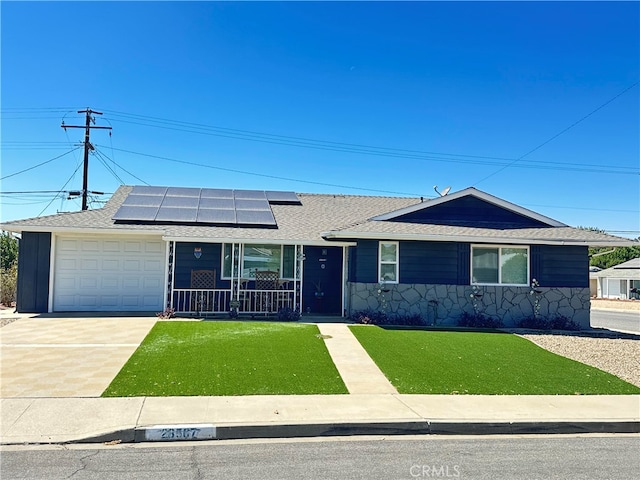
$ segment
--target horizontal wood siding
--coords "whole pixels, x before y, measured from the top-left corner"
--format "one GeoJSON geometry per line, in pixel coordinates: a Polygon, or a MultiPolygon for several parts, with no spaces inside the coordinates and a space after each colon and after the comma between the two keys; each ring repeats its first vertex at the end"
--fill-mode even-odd
{"type": "Polygon", "coordinates": [[[356,280],[354,281],[365,283],[376,283],[379,281],[377,277],[378,273],[378,241],[372,240],[358,240],[357,245],[356,274],[356,280]]]}
{"type": "Polygon", "coordinates": [[[17,311],[21,313],[42,313],[48,311],[51,240],[51,234],[47,232],[23,232],[22,237],[19,243],[18,274],[16,304],[17,311]]]}
{"type": "Polygon", "coordinates": [[[533,245],[531,249],[531,277],[536,279],[542,287],[574,287],[589,288],[589,269],[588,246],[559,246],[533,245]]]}
{"type": "Polygon", "coordinates": [[[420,210],[395,218],[394,221],[416,223],[491,228],[524,228],[543,227],[548,226],[541,222],[495,205],[472,196],[467,196],[420,210]]]}
{"type": "Polygon", "coordinates": [[[229,288],[230,281],[221,282],[221,244],[202,243],[194,242],[177,242],[175,249],[175,265],[174,288],[191,288],[191,270],[216,270],[216,288],[229,288]],[[194,248],[200,247],[202,251],[201,257],[197,259],[194,254],[194,248]]]}
{"type": "Polygon", "coordinates": [[[458,251],[458,268],[457,285],[470,285],[471,271],[470,273],[471,265],[471,248],[470,244],[466,243],[457,243],[458,251]]]}
{"type": "Polygon", "coordinates": [[[437,284],[456,284],[458,280],[458,270],[459,256],[457,243],[451,242],[431,242],[405,241],[400,243],[400,262],[399,271],[400,283],[437,284]]]}
{"type": "Polygon", "coordinates": [[[356,273],[357,271],[357,248],[351,245],[348,249],[348,281],[353,282],[357,281],[356,273]]]}

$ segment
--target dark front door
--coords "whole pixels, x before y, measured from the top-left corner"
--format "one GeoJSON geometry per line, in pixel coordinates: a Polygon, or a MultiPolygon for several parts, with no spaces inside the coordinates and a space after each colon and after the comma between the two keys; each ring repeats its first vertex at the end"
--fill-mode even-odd
{"type": "Polygon", "coordinates": [[[305,255],[303,275],[303,313],[307,313],[331,315],[342,315],[342,283],[343,251],[342,247],[326,247],[304,246],[305,255]]]}

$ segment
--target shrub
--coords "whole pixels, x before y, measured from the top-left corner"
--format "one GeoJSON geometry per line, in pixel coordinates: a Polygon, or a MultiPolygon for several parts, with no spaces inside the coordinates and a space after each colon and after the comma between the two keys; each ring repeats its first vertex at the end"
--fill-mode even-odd
{"type": "Polygon", "coordinates": [[[17,278],[17,266],[14,265],[8,268],[2,268],[0,271],[0,302],[6,306],[11,306],[16,300],[17,278]]]}
{"type": "Polygon", "coordinates": [[[293,309],[290,307],[284,307],[278,310],[278,319],[282,321],[298,321],[301,316],[299,309],[293,309]]]}
{"type": "Polygon", "coordinates": [[[524,328],[540,330],[562,330],[575,331],[581,329],[578,323],[571,319],[562,315],[558,315],[547,320],[545,317],[535,317],[535,316],[524,318],[516,324],[520,328],[524,328]]]}
{"type": "Polygon", "coordinates": [[[162,312],[156,313],[156,316],[161,319],[169,319],[175,316],[175,309],[170,307],[168,307],[162,312]]]}
{"type": "Polygon", "coordinates": [[[427,325],[420,314],[406,314],[388,315],[384,312],[380,311],[366,310],[362,311],[358,311],[351,315],[349,319],[361,324],[385,325],[408,326],[422,326],[427,325]]]}
{"type": "Polygon", "coordinates": [[[470,313],[464,312],[458,320],[457,324],[458,326],[474,328],[499,328],[503,327],[502,320],[489,317],[481,313],[470,313]]]}

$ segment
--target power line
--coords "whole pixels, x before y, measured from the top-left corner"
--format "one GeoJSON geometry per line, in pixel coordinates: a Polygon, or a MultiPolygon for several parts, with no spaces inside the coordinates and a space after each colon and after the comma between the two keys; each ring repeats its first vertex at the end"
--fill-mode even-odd
{"type": "MultiPolygon", "coordinates": [[[[146,185],[150,185],[151,184],[147,182],[126,169],[116,162],[111,158],[104,153],[98,150],[94,151],[99,155],[101,155],[110,161],[119,168],[128,174],[132,177],[146,185]]],[[[113,146],[111,146],[112,151],[113,150],[113,146]]]]}
{"type": "MultiPolygon", "coordinates": [[[[396,158],[404,158],[425,161],[435,161],[449,163],[492,165],[501,167],[496,173],[517,163],[520,159],[490,156],[456,154],[374,146],[354,143],[338,142],[274,134],[194,123],[133,114],[105,109],[104,111],[123,118],[113,118],[113,121],[183,132],[203,135],[303,148],[396,158]]],[[[566,162],[535,161],[524,165],[518,165],[518,168],[576,171],[588,173],[634,175],[640,175],[640,170],[622,166],[610,165],[600,165],[566,162]]]]}
{"type": "Polygon", "coordinates": [[[79,149],[81,147],[77,147],[65,153],[53,158],[41,163],[20,171],[0,178],[0,180],[2,180],[21,174],[39,167],[49,163],[53,161],[69,154],[79,149]]]}
{"type": "Polygon", "coordinates": [[[113,148],[114,150],[151,158],[159,159],[176,163],[191,165],[205,168],[260,177],[303,183],[349,189],[365,191],[378,192],[399,195],[405,195],[415,197],[420,196],[420,194],[392,191],[366,188],[320,182],[278,176],[274,175],[251,172],[215,166],[194,162],[149,154],[122,149],[117,148],[113,148]]]}
{"type": "Polygon", "coordinates": [[[79,162],[78,165],[72,174],[69,178],[57,193],[58,194],[51,199],[51,200],[37,216],[38,217],[40,217],[49,207],[53,202],[54,200],[60,196],[60,194],[64,192],[64,189],[67,185],[75,176],[78,171],[83,164],[82,162],[79,162]]]}
{"type": "Polygon", "coordinates": [[[483,178],[474,184],[472,185],[474,186],[490,178],[513,165],[532,153],[538,150],[549,143],[568,131],[600,110],[639,84],[640,80],[639,80],[627,88],[593,110],[589,113],[550,138],[529,151],[491,174],[483,178]]]}

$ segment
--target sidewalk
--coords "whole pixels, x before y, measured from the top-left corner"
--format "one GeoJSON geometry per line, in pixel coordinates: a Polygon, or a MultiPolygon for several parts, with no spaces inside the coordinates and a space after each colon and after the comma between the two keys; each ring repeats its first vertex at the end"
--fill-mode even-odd
{"type": "Polygon", "coordinates": [[[2,419],[2,444],[132,441],[146,441],[159,431],[171,433],[193,429],[212,432],[208,436],[196,435],[187,439],[281,438],[341,435],[462,434],[599,433],[640,433],[640,396],[476,396],[363,394],[358,395],[258,396],[230,397],[179,397],[2,399],[0,404],[2,419]]]}
{"type": "Polygon", "coordinates": [[[157,319],[141,317],[95,318],[24,318],[0,329],[2,348],[0,418],[0,444],[136,441],[159,440],[164,435],[174,439],[222,439],[326,436],[331,435],[590,433],[640,433],[640,395],[578,396],[404,395],[396,391],[344,324],[322,322],[318,325],[331,355],[349,391],[346,395],[99,398],[101,393],[157,319]]]}

